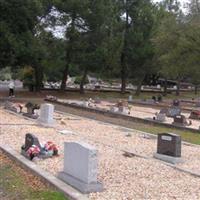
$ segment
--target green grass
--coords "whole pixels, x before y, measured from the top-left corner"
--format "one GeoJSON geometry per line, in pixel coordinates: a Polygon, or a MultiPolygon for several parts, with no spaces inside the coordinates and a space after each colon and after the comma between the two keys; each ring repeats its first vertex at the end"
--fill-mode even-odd
{"type": "MultiPolygon", "coordinates": [[[[3,192],[4,196],[6,196],[6,199],[13,200],[66,200],[66,199],[63,194],[55,191],[53,191],[48,188],[44,190],[36,190],[32,188],[27,184],[26,184],[22,175],[21,174],[13,170],[16,168],[14,168],[9,164],[2,162],[0,164],[0,188],[3,192]]],[[[0,200],[1,198],[1,192],[0,194],[0,200]]]]}
{"type": "Polygon", "coordinates": [[[182,139],[183,140],[187,142],[200,145],[200,133],[196,133],[189,131],[179,130],[175,128],[168,128],[162,127],[158,125],[153,125],[137,123],[134,128],[138,130],[154,134],[162,133],[167,132],[165,133],[169,133],[169,132],[181,135],[182,139]]]}

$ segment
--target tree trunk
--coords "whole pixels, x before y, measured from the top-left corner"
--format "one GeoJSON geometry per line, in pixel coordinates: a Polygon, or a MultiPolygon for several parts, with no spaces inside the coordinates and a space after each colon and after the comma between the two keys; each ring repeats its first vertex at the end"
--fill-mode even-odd
{"type": "Polygon", "coordinates": [[[138,84],[137,89],[135,93],[136,96],[139,96],[141,93],[142,82],[138,84]]]}
{"type": "Polygon", "coordinates": [[[180,79],[179,81],[178,79],[177,84],[176,96],[179,96],[180,94],[180,79]]]}
{"type": "Polygon", "coordinates": [[[124,36],[123,41],[124,39],[124,44],[121,55],[121,61],[120,59],[121,63],[121,93],[124,94],[126,90],[126,82],[127,76],[126,78],[127,72],[127,66],[126,62],[127,50],[127,44],[128,44],[127,40],[128,34],[129,24],[128,20],[129,22],[129,16],[128,9],[127,0],[126,3],[126,24],[124,32],[124,36]]]}
{"type": "Polygon", "coordinates": [[[84,94],[84,86],[87,74],[87,70],[85,67],[84,73],[82,77],[82,79],[80,83],[80,93],[83,94],[84,94]]]}
{"type": "Polygon", "coordinates": [[[72,16],[71,27],[71,33],[69,35],[69,41],[67,42],[66,53],[66,62],[67,62],[64,70],[63,75],[61,86],[61,90],[64,91],[66,89],[66,85],[67,79],[69,72],[69,67],[72,61],[73,50],[73,46],[75,38],[74,39],[75,25],[76,13],[74,9],[72,16]]]}
{"type": "Polygon", "coordinates": [[[121,58],[121,68],[122,66],[121,73],[121,93],[123,93],[123,95],[126,91],[126,66],[124,58],[125,57],[124,53],[122,53],[121,58]]]}
{"type": "Polygon", "coordinates": [[[141,94],[141,88],[144,81],[144,79],[145,75],[138,84],[137,87],[137,91],[136,89],[135,95],[138,96],[141,94]]]}
{"type": "Polygon", "coordinates": [[[36,92],[40,92],[42,84],[43,78],[43,70],[41,66],[40,67],[38,63],[37,66],[36,65],[34,69],[35,73],[35,90],[36,92]]]}
{"type": "Polygon", "coordinates": [[[164,83],[164,87],[163,96],[167,96],[167,78],[165,78],[164,83]]]}
{"type": "Polygon", "coordinates": [[[65,67],[65,69],[63,73],[62,83],[61,84],[61,88],[60,88],[63,92],[66,88],[66,84],[68,75],[69,68],[69,65],[67,64],[65,67]]]}

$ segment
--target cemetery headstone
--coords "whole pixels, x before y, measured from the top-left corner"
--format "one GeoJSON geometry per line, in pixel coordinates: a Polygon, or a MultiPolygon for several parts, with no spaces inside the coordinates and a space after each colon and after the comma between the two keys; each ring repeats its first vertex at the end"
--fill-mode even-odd
{"type": "Polygon", "coordinates": [[[21,154],[28,158],[32,160],[35,155],[34,155],[30,155],[30,151],[33,151],[33,154],[34,154],[35,148],[37,151],[37,157],[42,158],[48,158],[58,154],[58,150],[56,146],[51,142],[47,142],[43,147],[40,143],[38,139],[35,135],[28,133],[27,133],[25,137],[25,143],[21,148],[21,154]]]}
{"type": "Polygon", "coordinates": [[[128,99],[129,102],[132,102],[133,100],[133,96],[131,94],[128,99]]]}
{"type": "Polygon", "coordinates": [[[111,112],[118,112],[118,108],[114,106],[111,106],[110,109],[111,112]]]}
{"type": "Polygon", "coordinates": [[[27,151],[32,145],[36,145],[37,146],[41,149],[41,146],[37,137],[32,134],[28,133],[27,135],[26,133],[25,139],[25,143],[24,150],[27,151]]]}
{"type": "Polygon", "coordinates": [[[55,122],[53,118],[54,110],[54,105],[50,104],[42,104],[41,107],[40,111],[40,115],[38,119],[38,122],[48,126],[53,126],[55,122]]]}
{"type": "Polygon", "coordinates": [[[27,113],[24,113],[23,115],[30,118],[35,119],[36,119],[40,116],[39,115],[35,113],[35,110],[40,108],[40,106],[36,104],[34,104],[30,102],[28,102],[25,106],[27,109],[27,113]]]}
{"type": "Polygon", "coordinates": [[[156,101],[156,97],[154,96],[152,96],[152,99],[155,103],[156,101]]]}
{"type": "Polygon", "coordinates": [[[154,154],[154,157],[161,160],[175,164],[181,162],[182,162],[181,157],[181,136],[171,133],[160,133],[162,134],[158,134],[157,145],[157,153],[154,154]]]}
{"type": "Polygon", "coordinates": [[[166,155],[176,157],[181,157],[181,136],[175,134],[169,133],[163,133],[158,135],[157,152],[157,153],[166,155]]]}
{"type": "Polygon", "coordinates": [[[177,115],[174,117],[174,121],[173,124],[176,125],[184,126],[188,125],[186,118],[184,115],[177,115]]]}
{"type": "Polygon", "coordinates": [[[159,102],[162,102],[163,98],[162,99],[162,95],[159,95],[157,98],[158,103],[159,102]]]}
{"type": "Polygon", "coordinates": [[[158,113],[156,116],[156,120],[160,122],[164,122],[166,119],[166,114],[162,113],[158,113]]]}
{"type": "Polygon", "coordinates": [[[172,117],[172,118],[176,116],[181,114],[181,109],[179,107],[173,106],[169,108],[167,113],[167,117],[172,117]]]}
{"type": "Polygon", "coordinates": [[[88,144],[83,143],[79,142],[71,142],[69,143],[65,143],[64,150],[64,170],[58,174],[58,177],[65,182],[70,185],[74,187],[83,193],[98,192],[102,191],[103,187],[102,188],[102,184],[97,181],[97,150],[93,147],[88,144]]]}
{"type": "Polygon", "coordinates": [[[192,119],[200,120],[200,110],[193,110],[190,115],[189,118],[192,119]]]}
{"type": "Polygon", "coordinates": [[[180,105],[180,101],[178,99],[174,99],[176,100],[173,100],[173,106],[179,107],[180,105]]]}

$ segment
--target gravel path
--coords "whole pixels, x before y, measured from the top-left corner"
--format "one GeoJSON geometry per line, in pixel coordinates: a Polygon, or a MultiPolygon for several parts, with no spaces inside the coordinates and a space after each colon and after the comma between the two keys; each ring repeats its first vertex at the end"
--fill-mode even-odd
{"type": "MultiPolygon", "coordinates": [[[[30,121],[11,114],[0,108],[0,143],[8,144],[19,152],[21,146],[24,142],[25,134],[29,132],[33,133],[43,142],[50,140],[55,142],[59,148],[60,156],[55,158],[38,161],[37,164],[44,169],[48,170],[55,175],[63,168],[63,142],[76,141],[83,141],[95,146],[98,150],[99,166],[98,180],[104,183],[105,191],[101,193],[90,194],[90,199],[126,200],[137,199],[135,200],[146,199],[150,199],[154,200],[161,199],[200,200],[200,178],[196,178],[185,173],[175,170],[152,158],[153,153],[156,151],[156,140],[144,137],[136,131],[130,131],[121,127],[71,115],[54,114],[57,120],[57,124],[55,128],[46,128],[38,126],[35,122],[30,121]],[[123,155],[123,150],[131,151],[149,158],[150,159],[137,158],[139,157],[128,158],[123,155]],[[60,130],[69,130],[72,134],[64,135],[59,133],[60,130]],[[13,125],[8,126],[9,123],[13,125]]],[[[182,145],[182,152],[185,163],[178,166],[200,173],[200,147],[196,146],[190,146],[182,145]]]]}

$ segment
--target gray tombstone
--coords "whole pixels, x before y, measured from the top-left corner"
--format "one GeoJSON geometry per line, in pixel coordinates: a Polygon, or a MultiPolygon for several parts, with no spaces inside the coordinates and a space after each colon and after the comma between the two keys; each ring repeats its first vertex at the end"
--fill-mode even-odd
{"type": "Polygon", "coordinates": [[[167,114],[168,113],[168,109],[166,108],[162,108],[159,113],[162,114],[167,114]]]}
{"type": "Polygon", "coordinates": [[[58,177],[65,182],[70,185],[82,192],[82,193],[99,192],[103,190],[102,184],[97,181],[97,150],[93,147],[87,144],[83,143],[73,142],[69,142],[71,143],[65,143],[64,150],[64,170],[58,174],[58,177]]]}
{"type": "Polygon", "coordinates": [[[42,104],[40,110],[40,115],[38,119],[38,122],[47,126],[53,126],[55,122],[53,118],[54,110],[54,105],[50,104],[42,104]]]}
{"type": "Polygon", "coordinates": [[[174,117],[181,114],[181,109],[178,107],[172,106],[172,107],[168,109],[167,116],[168,117],[174,117]]]}
{"type": "Polygon", "coordinates": [[[41,149],[41,146],[37,137],[32,134],[28,133],[27,133],[25,137],[25,143],[24,150],[27,151],[32,145],[36,145],[37,146],[41,149]]]}
{"type": "Polygon", "coordinates": [[[185,116],[183,115],[176,115],[174,118],[174,122],[171,124],[182,126],[186,126],[188,124],[185,116]]]}
{"type": "Polygon", "coordinates": [[[118,112],[118,108],[114,106],[111,106],[110,109],[111,112],[118,112]]]}
{"type": "Polygon", "coordinates": [[[129,102],[132,102],[133,100],[133,96],[131,94],[128,99],[129,102]]]}
{"type": "Polygon", "coordinates": [[[160,133],[162,134],[158,134],[157,147],[157,152],[158,153],[154,154],[154,157],[164,161],[169,162],[175,164],[181,162],[182,162],[181,157],[181,136],[171,133],[160,133]]]}
{"type": "Polygon", "coordinates": [[[166,114],[158,113],[156,116],[156,120],[160,122],[164,122],[166,119],[166,114]]]}

